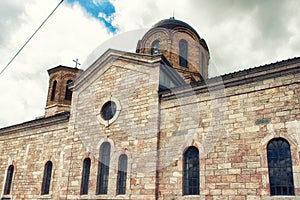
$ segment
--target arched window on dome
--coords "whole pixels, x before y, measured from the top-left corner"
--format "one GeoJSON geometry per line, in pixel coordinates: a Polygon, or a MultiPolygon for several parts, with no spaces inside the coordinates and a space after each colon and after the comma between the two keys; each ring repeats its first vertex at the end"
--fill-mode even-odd
{"type": "Polygon", "coordinates": [[[160,54],[160,44],[159,40],[156,40],[152,43],[151,48],[151,55],[155,55],[160,54]]]}
{"type": "Polygon", "coordinates": [[[99,194],[107,194],[108,188],[109,173],[110,163],[110,152],[111,148],[109,143],[108,142],[104,142],[101,146],[100,148],[98,164],[98,172],[97,185],[97,189],[96,193],[99,194]]]}
{"type": "Polygon", "coordinates": [[[204,54],[205,53],[201,52],[201,71],[199,72],[203,72],[203,71],[205,68],[205,59],[204,54]]]}
{"type": "Polygon", "coordinates": [[[52,85],[51,97],[50,100],[53,101],[54,101],[56,92],[57,81],[55,80],[52,85]]]}
{"type": "Polygon", "coordinates": [[[188,67],[188,44],[186,40],[182,39],[179,42],[179,65],[183,67],[188,67]]]}
{"type": "Polygon", "coordinates": [[[199,151],[196,147],[192,146],[191,146],[184,152],[183,157],[183,195],[199,195],[199,189],[200,185],[199,178],[199,151]]]}
{"type": "Polygon", "coordinates": [[[69,90],[70,85],[73,81],[72,80],[68,80],[66,83],[65,96],[65,100],[69,100],[69,102],[72,98],[72,92],[70,88],[69,90]]]}
{"type": "Polygon", "coordinates": [[[272,195],[295,195],[294,190],[294,186],[292,166],[292,161],[291,157],[290,146],[288,142],[285,139],[281,138],[277,138],[270,141],[267,146],[268,172],[269,170],[270,193],[272,195]]]}
{"type": "Polygon", "coordinates": [[[4,195],[9,195],[11,193],[12,179],[13,179],[14,167],[15,166],[11,165],[8,168],[6,178],[4,189],[4,195]]]}

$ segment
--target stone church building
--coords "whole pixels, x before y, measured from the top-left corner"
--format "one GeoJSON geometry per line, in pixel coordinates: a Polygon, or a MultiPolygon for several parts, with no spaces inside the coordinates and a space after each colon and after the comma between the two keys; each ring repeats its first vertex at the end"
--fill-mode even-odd
{"type": "Polygon", "coordinates": [[[64,66],[59,66],[49,69],[49,87],[44,116],[30,121],[0,129],[0,199],[28,200],[65,199],[117,199],[174,200],[178,199],[235,200],[279,199],[289,200],[300,199],[300,70],[300,58],[294,58],[216,77],[209,78],[208,73],[210,54],[208,45],[191,26],[184,22],[171,18],[157,22],[138,42],[135,53],[126,52],[109,49],[102,55],[85,71],[64,66]]]}

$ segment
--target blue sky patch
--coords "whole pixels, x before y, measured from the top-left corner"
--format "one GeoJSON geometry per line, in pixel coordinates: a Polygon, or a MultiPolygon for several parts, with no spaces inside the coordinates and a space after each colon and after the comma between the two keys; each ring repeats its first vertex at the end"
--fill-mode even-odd
{"type": "Polygon", "coordinates": [[[92,16],[97,19],[104,23],[107,28],[110,32],[115,33],[117,29],[117,28],[112,25],[112,21],[114,16],[115,10],[115,9],[112,3],[108,0],[67,0],[67,2],[73,4],[71,3],[77,2],[92,16]]]}

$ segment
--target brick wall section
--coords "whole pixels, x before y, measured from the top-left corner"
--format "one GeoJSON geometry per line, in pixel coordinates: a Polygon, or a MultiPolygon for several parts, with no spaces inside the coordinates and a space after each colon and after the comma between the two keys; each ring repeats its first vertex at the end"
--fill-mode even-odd
{"type": "MultiPolygon", "coordinates": [[[[300,142],[298,126],[300,117],[299,94],[300,90],[299,83],[300,78],[299,69],[297,73],[289,72],[285,74],[280,71],[274,78],[269,75],[279,69],[274,68],[268,71],[269,78],[259,78],[258,75],[265,75],[266,71],[256,73],[256,79],[249,74],[239,77],[240,81],[236,86],[230,86],[225,78],[223,88],[215,90],[212,82],[208,92],[201,92],[201,88],[197,93],[197,85],[194,92],[186,88],[185,96],[181,97],[181,91],[172,91],[175,95],[171,97],[164,93],[161,102],[160,162],[159,185],[159,199],[194,199],[190,196],[182,196],[182,155],[187,146],[195,146],[199,148],[200,154],[200,195],[194,198],[217,199],[270,199],[268,171],[266,145],[272,138],[281,137],[286,139],[290,143],[293,165],[294,182],[296,196],[300,195],[300,176],[299,147],[300,142]],[[250,83],[245,84],[246,80],[250,83]]],[[[295,197],[284,197],[284,199],[295,199],[295,197]]]]}
{"type": "Polygon", "coordinates": [[[6,171],[9,165],[14,164],[14,174],[11,195],[6,196],[14,199],[22,200],[33,199],[39,199],[43,198],[48,199],[59,199],[64,196],[62,191],[67,189],[68,168],[69,164],[66,158],[70,157],[70,152],[73,138],[68,137],[67,126],[68,128],[68,114],[60,116],[56,116],[51,118],[38,120],[31,123],[26,123],[21,125],[0,130],[0,151],[1,155],[0,170],[1,195],[3,194],[2,190],[4,186],[6,178],[6,171]],[[47,161],[53,162],[52,179],[50,190],[50,195],[40,195],[41,191],[44,166],[47,161]]]}

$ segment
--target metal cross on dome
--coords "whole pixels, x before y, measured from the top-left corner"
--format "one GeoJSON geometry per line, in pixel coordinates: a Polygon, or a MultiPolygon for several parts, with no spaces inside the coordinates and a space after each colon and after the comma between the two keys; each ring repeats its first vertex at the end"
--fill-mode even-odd
{"type": "Polygon", "coordinates": [[[78,60],[78,58],[75,60],[72,61],[75,62],[75,68],[77,68],[77,66],[81,65],[78,60]]]}

